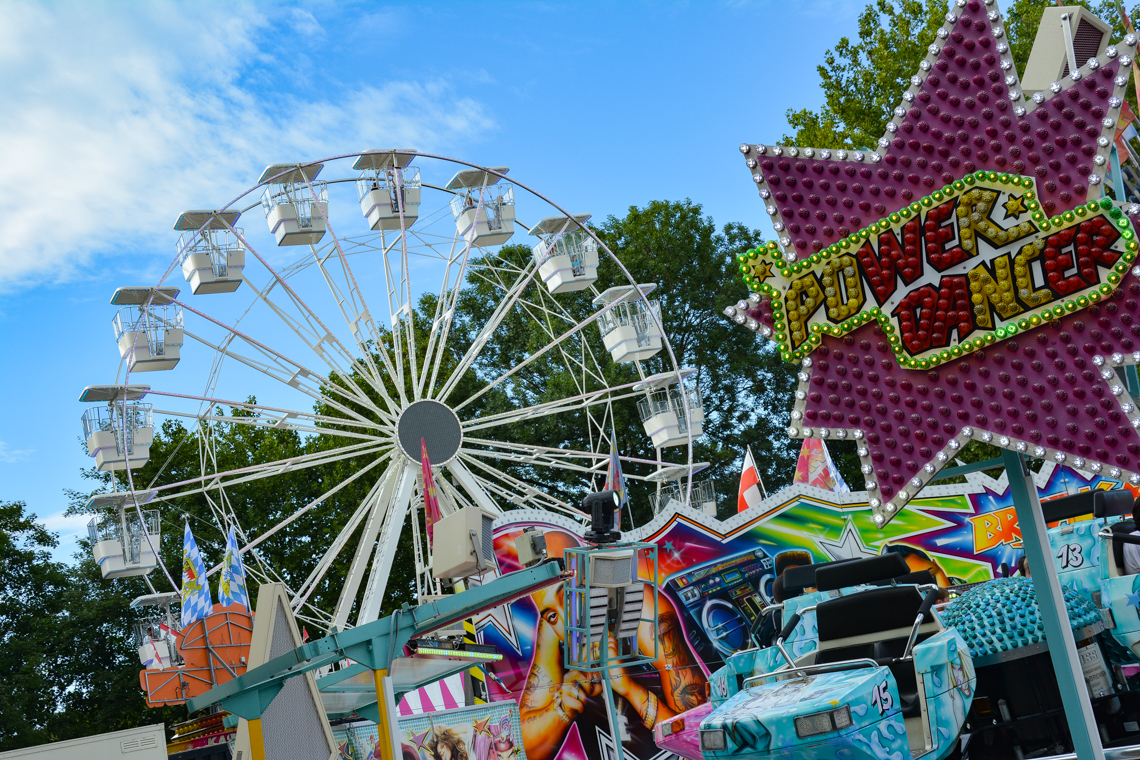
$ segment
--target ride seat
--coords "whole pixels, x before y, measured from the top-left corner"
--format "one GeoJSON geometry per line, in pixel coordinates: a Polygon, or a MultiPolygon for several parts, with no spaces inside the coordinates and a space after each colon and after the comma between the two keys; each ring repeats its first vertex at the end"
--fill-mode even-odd
{"type": "MultiPolygon", "coordinates": [[[[815,661],[816,665],[865,658],[874,660],[878,665],[888,667],[895,679],[904,718],[918,716],[921,710],[913,658],[902,659],[903,651],[923,598],[919,588],[912,586],[898,586],[874,589],[821,603],[815,608],[819,643],[815,661]]],[[[929,611],[919,629],[918,642],[937,633],[942,629],[929,611]]]]}
{"type": "MultiPolygon", "coordinates": [[[[1125,543],[1113,540],[1111,541],[1113,564],[1110,568],[1109,577],[1118,577],[1126,575],[1123,552],[1125,543]]],[[[1115,522],[1110,527],[1113,534],[1122,534],[1126,535],[1130,534],[1136,530],[1136,523],[1132,520],[1115,522]]]]}

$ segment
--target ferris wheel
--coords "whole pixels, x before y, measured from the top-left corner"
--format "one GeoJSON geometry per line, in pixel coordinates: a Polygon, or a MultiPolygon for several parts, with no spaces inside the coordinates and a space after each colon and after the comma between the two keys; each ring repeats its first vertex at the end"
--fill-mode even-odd
{"type": "Polygon", "coordinates": [[[382,150],[267,167],[255,186],[220,209],[187,211],[176,219],[177,255],[157,286],[119,288],[111,301],[119,307],[113,324],[122,363],[115,384],[85,388],[81,401],[93,402],[83,417],[85,439],[99,469],[113,473],[117,491],[93,501],[107,513],[91,521],[91,536],[104,577],[143,575],[159,566],[167,584],[178,586],[157,552],[160,518],[176,525],[175,501],[188,495],[205,499],[219,534],[235,528],[248,573],[260,581],[286,581],[262,554],[304,515],[319,515],[328,501],[349,485],[365,494],[353,512],[332,527],[322,546],[313,536],[310,572],[286,582],[297,617],[323,628],[344,628],[377,619],[402,532],[411,531],[418,594],[440,593],[417,513],[424,506],[423,457],[427,454],[443,516],[471,506],[498,517],[521,507],[585,523],[579,499],[602,483],[613,453],[614,409],[636,409],[654,456],[619,456],[625,478],[649,482],[658,513],[674,502],[716,512],[711,483],[693,480],[707,464],[693,461],[692,444],[702,433],[703,410],[691,369],[677,365],[650,283],[637,282],[587,225],[589,216],[569,213],[508,175],[508,167],[484,167],[409,150],[382,150]],[[333,466],[337,476],[315,497],[262,525],[241,520],[233,502],[243,488],[333,466]],[[149,461],[155,417],[181,419],[198,449],[199,472],[189,478],[160,471],[152,483],[136,481],[137,470],[149,461]],[[228,470],[219,464],[220,433],[234,425],[294,431],[307,447],[288,456],[257,452],[258,459],[228,470]],[[576,445],[534,439],[543,424],[572,432],[576,445]],[[340,585],[336,606],[314,604],[312,593],[322,582],[340,585]],[[609,258],[618,280],[599,290],[598,269],[609,258]]]}

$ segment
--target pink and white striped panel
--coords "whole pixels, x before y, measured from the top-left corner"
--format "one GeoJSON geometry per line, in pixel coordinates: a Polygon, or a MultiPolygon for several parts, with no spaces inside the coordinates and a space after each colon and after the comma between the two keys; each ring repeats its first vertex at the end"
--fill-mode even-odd
{"type": "Polygon", "coordinates": [[[460,673],[433,683],[404,695],[398,706],[399,716],[427,713],[464,706],[464,687],[463,680],[464,674],[460,673]]]}

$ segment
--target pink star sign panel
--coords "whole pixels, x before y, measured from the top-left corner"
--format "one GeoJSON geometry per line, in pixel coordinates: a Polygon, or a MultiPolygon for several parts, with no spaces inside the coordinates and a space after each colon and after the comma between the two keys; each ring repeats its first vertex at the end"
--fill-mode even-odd
{"type": "Polygon", "coordinates": [[[995,2],[956,1],[873,152],[745,144],[740,149],[779,239],[739,256],[740,273],[751,294],[724,312],[734,321],[774,341],[784,360],[800,364],[798,389],[787,432],[792,438],[855,439],[876,524],[888,523],[969,441],[973,439],[1140,485],[1140,416],[1116,368],[1140,362],[1140,267],[1135,266],[1140,206],[1115,202],[1100,192],[1137,42],[1133,34],[1029,99],[1023,96],[995,2]]]}

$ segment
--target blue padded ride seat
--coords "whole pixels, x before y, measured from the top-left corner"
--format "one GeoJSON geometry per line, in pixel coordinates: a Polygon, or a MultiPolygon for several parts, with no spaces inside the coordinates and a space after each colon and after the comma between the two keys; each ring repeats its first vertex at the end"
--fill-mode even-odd
{"type": "MultiPolygon", "coordinates": [[[[887,586],[820,603],[815,610],[820,649],[816,659],[817,664],[835,663],[853,659],[866,658],[890,669],[897,685],[904,718],[920,715],[921,706],[918,702],[918,688],[913,659],[900,659],[905,647],[906,635],[892,637],[888,639],[828,649],[825,644],[832,641],[905,629],[908,633],[913,625],[924,597],[915,586],[887,586]]],[[[923,620],[923,624],[933,622],[932,613],[928,612],[923,620]]]]}

